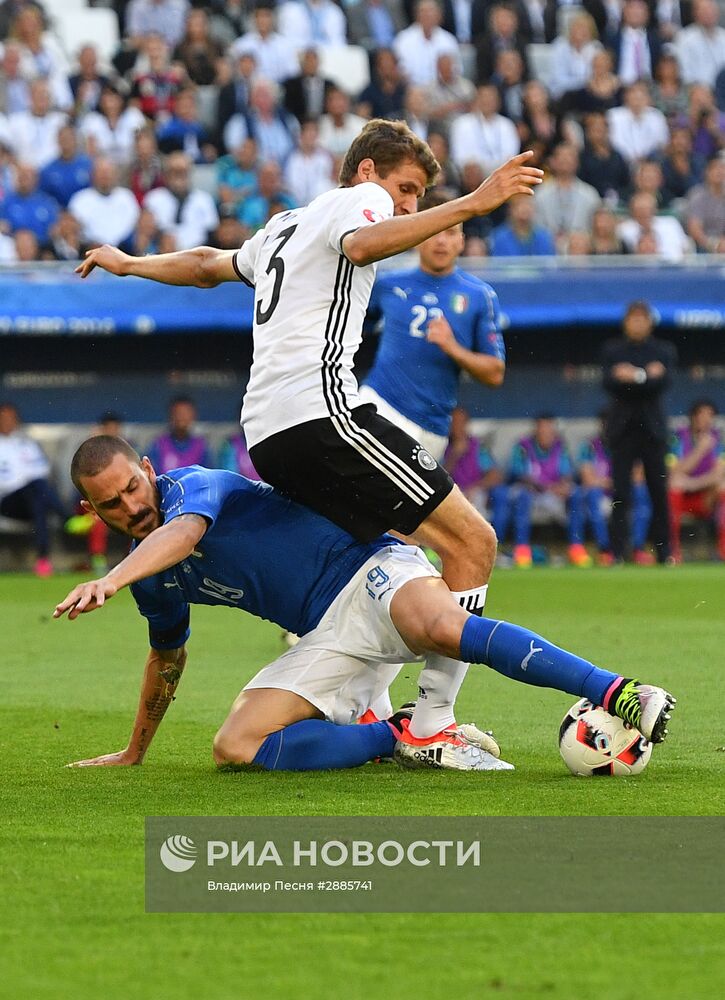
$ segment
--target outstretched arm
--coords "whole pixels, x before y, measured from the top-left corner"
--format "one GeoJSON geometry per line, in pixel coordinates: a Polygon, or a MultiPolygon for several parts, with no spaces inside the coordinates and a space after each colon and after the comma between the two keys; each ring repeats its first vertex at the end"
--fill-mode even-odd
{"type": "Polygon", "coordinates": [[[188,513],[180,515],[151,533],[123,560],[102,578],[78,585],[55,608],[53,618],[60,618],[66,611],[70,620],[101,607],[110,598],[124,587],[170,568],[189,556],[207,529],[208,521],[200,515],[188,513]]]}
{"type": "Polygon", "coordinates": [[[140,699],[132,732],[126,748],[121,751],[78,761],[68,765],[72,767],[140,765],[168,707],[173,700],[187,659],[185,647],[172,650],[150,650],[146,663],[141,689],[140,699]]]}
{"type": "Polygon", "coordinates": [[[515,195],[521,194],[532,195],[535,187],[543,180],[543,170],[527,165],[534,155],[533,151],[527,151],[514,157],[491,174],[476,191],[450,202],[415,214],[394,217],[369,226],[364,226],[345,236],[341,246],[346,257],[355,265],[362,266],[391,256],[414,247],[430,237],[476,217],[488,214],[515,195]]]}
{"type": "Polygon", "coordinates": [[[118,276],[137,276],[172,285],[206,288],[215,286],[223,282],[240,280],[232,262],[235,250],[221,250],[204,246],[176,252],[135,257],[107,244],[87,252],[84,261],[74,270],[85,279],[96,266],[118,276]]]}

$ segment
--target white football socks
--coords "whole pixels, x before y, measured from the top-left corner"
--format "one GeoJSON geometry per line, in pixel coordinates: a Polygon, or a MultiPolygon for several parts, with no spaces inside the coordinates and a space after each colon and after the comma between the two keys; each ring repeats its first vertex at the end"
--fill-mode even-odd
{"type": "Polygon", "coordinates": [[[375,697],[370,704],[370,708],[376,716],[378,720],[388,720],[393,714],[393,709],[390,697],[389,689],[386,689],[375,697]]]}
{"type": "Polygon", "coordinates": [[[459,592],[451,592],[452,596],[456,599],[460,606],[471,613],[480,617],[484,610],[487,596],[488,584],[475,588],[459,592]]]}
{"type": "MultiPolygon", "coordinates": [[[[421,739],[425,739],[455,725],[455,702],[468,669],[468,664],[436,654],[430,654],[426,659],[426,664],[418,678],[419,694],[409,728],[412,736],[421,739]]],[[[451,592],[453,596],[463,608],[481,617],[485,604],[488,585],[483,586],[462,592],[451,592]]]]}
{"type": "Polygon", "coordinates": [[[418,678],[418,697],[409,728],[410,734],[419,739],[427,738],[455,725],[454,704],[468,669],[468,664],[436,654],[429,654],[424,667],[418,678]]]}

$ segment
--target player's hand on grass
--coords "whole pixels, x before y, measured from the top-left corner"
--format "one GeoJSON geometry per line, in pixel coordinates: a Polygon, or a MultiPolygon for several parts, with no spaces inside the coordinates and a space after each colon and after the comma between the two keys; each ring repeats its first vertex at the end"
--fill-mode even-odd
{"type": "Polygon", "coordinates": [[[103,766],[126,766],[141,765],[142,759],[137,753],[127,748],[119,752],[101,755],[93,758],[81,760],[67,764],[66,766],[71,768],[80,767],[103,766]]]}
{"type": "Polygon", "coordinates": [[[128,255],[118,249],[107,244],[87,251],[83,261],[75,270],[82,278],[86,278],[96,266],[112,274],[124,276],[127,272],[128,255]]]}
{"type": "Polygon", "coordinates": [[[542,169],[529,165],[535,154],[532,150],[528,150],[512,158],[494,171],[470,196],[476,214],[488,214],[516,195],[533,195],[535,187],[541,183],[544,175],[542,169]]]}
{"type": "Polygon", "coordinates": [[[53,618],[60,618],[66,611],[70,620],[77,618],[80,614],[87,613],[102,607],[106,600],[114,596],[118,588],[107,576],[99,579],[78,585],[70,592],[62,602],[57,605],[53,613],[53,618]]]}

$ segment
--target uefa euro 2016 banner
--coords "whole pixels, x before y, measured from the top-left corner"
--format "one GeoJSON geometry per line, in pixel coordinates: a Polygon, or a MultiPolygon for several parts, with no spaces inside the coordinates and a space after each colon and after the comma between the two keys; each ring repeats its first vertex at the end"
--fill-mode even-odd
{"type": "MultiPolygon", "coordinates": [[[[0,334],[46,334],[94,336],[168,334],[211,330],[249,334],[252,325],[253,293],[245,284],[228,283],[213,289],[182,288],[131,278],[120,279],[96,272],[84,282],[67,269],[44,268],[0,270],[0,334]]],[[[725,327],[724,262],[695,261],[695,266],[588,266],[581,260],[562,268],[555,259],[482,262],[471,266],[469,270],[492,283],[499,295],[505,323],[509,329],[616,324],[621,320],[626,302],[644,297],[651,303],[663,326],[687,329],[720,329],[725,327]]]]}

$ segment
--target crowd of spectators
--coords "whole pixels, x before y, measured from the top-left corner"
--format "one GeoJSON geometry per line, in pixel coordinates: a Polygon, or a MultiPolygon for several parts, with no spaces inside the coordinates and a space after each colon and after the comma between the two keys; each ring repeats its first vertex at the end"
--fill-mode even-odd
{"type": "Polygon", "coordinates": [[[278,210],[306,203],[335,184],[339,160],[367,117],[400,117],[430,143],[442,166],[440,184],[455,194],[473,189],[487,173],[522,148],[533,148],[548,174],[531,210],[520,201],[465,228],[468,255],[644,253],[674,262],[693,252],[725,252],[725,33],[722,0],[554,0],[277,0],[191,0],[93,0],[91,5],[113,7],[119,22],[119,47],[107,62],[80,36],[75,51],[61,45],[63,5],[35,0],[0,0],[0,260],[73,259],[89,246],[108,241],[135,253],[186,248],[202,241],[225,247],[241,242],[278,210]],[[361,91],[351,90],[344,73],[329,80],[321,70],[326,52],[348,45],[367,52],[371,80],[361,91]]]}

